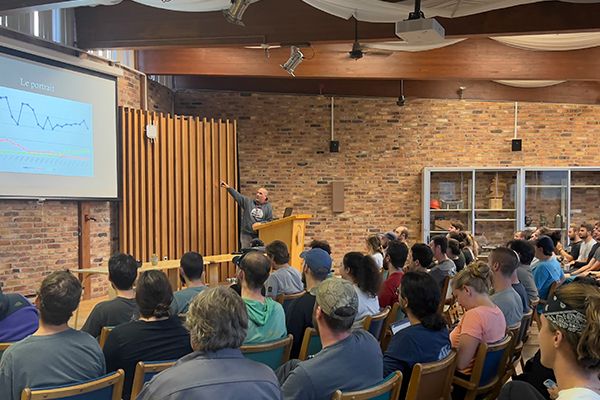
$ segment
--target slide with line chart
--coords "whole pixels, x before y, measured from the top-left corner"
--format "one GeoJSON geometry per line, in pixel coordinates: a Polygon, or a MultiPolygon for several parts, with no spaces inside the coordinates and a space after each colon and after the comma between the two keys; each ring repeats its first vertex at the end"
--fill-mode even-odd
{"type": "Polygon", "coordinates": [[[0,172],[39,174],[66,176],[94,176],[92,104],[84,103],[0,86],[0,172]]]}

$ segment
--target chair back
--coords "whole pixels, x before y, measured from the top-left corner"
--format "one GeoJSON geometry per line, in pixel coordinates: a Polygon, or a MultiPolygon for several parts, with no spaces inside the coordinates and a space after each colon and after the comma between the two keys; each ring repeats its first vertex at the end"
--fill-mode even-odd
{"type": "Polygon", "coordinates": [[[293,336],[290,334],[286,337],[279,340],[257,344],[241,346],[241,350],[246,358],[265,364],[275,370],[288,361],[290,357],[291,348],[293,340],[293,336]]]}
{"type": "Polygon", "coordinates": [[[146,362],[142,361],[138,362],[136,366],[135,371],[131,392],[131,399],[136,399],[137,396],[141,391],[145,383],[151,380],[154,376],[163,371],[169,368],[175,364],[176,360],[170,361],[152,361],[146,362]]]}
{"type": "Polygon", "coordinates": [[[302,291],[297,293],[291,294],[280,294],[276,297],[276,301],[280,303],[283,307],[286,312],[288,310],[287,309],[292,301],[301,297],[306,293],[306,291],[302,291]]]}
{"type": "Polygon", "coordinates": [[[518,334],[518,338],[517,345],[521,345],[522,346],[528,334],[528,333],[531,323],[533,316],[534,311],[531,308],[527,313],[523,314],[523,316],[521,321],[520,330],[518,334]]]}
{"type": "Polygon", "coordinates": [[[393,335],[391,331],[391,325],[405,318],[404,312],[402,311],[398,302],[395,302],[392,306],[387,318],[385,320],[383,328],[382,328],[380,344],[383,353],[385,352],[393,335]]]}
{"type": "Polygon", "coordinates": [[[388,306],[382,310],[378,313],[374,315],[365,317],[363,321],[363,328],[368,331],[379,341],[380,341],[384,332],[383,329],[387,318],[390,312],[390,307],[388,306]]]}
{"type": "Polygon", "coordinates": [[[375,386],[363,390],[350,392],[342,392],[341,390],[337,390],[332,396],[332,400],[397,400],[399,397],[402,381],[402,374],[399,370],[392,373],[380,383],[375,386]]]}
{"type": "Polygon", "coordinates": [[[307,327],[305,330],[301,346],[299,353],[298,359],[302,361],[306,360],[312,356],[313,356],[322,350],[322,345],[320,337],[317,332],[315,328],[307,327]]]}
{"type": "Polygon", "coordinates": [[[120,369],[115,372],[90,381],[71,385],[67,385],[51,388],[24,388],[21,395],[21,400],[49,400],[53,399],[70,400],[120,400],[122,396],[122,392],[124,380],[124,371],[120,369]]]}
{"type": "Polygon", "coordinates": [[[446,299],[449,285],[450,281],[450,277],[446,276],[443,281],[441,289],[440,302],[438,306],[438,312],[439,314],[443,314],[445,305],[446,305],[446,299]]]}
{"type": "Polygon", "coordinates": [[[472,375],[471,382],[478,382],[479,389],[493,387],[496,383],[504,374],[512,341],[512,336],[508,335],[503,339],[495,344],[480,344],[479,348],[477,352],[472,375]]]}
{"type": "Polygon", "coordinates": [[[427,363],[418,363],[413,366],[411,377],[407,389],[406,400],[445,400],[449,398],[452,385],[452,381],[457,361],[457,355],[455,350],[452,350],[446,358],[435,362],[427,363]]]}
{"type": "Polygon", "coordinates": [[[104,346],[110,333],[113,329],[115,327],[111,326],[104,326],[106,327],[102,327],[100,335],[98,340],[99,342],[99,346],[103,349],[104,346]]]}
{"type": "Polygon", "coordinates": [[[0,343],[0,360],[2,357],[3,352],[7,350],[13,343],[11,342],[3,342],[5,343],[0,343]]]}

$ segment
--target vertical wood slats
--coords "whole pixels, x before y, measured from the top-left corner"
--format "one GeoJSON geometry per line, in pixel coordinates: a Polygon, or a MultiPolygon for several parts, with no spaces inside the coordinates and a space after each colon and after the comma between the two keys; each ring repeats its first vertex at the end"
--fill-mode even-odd
{"type": "MultiPolygon", "coordinates": [[[[122,200],[120,216],[120,250],[142,261],[150,261],[151,254],[157,254],[158,258],[178,259],[187,251],[197,251],[204,255],[225,254],[237,250],[237,207],[226,191],[218,186],[220,179],[234,184],[237,179],[237,143],[235,122],[207,120],[195,117],[173,116],[121,108],[122,176],[122,200]],[[152,144],[146,137],[146,125],[152,121],[158,128],[158,139],[152,144]]],[[[220,272],[220,280],[235,274],[232,264],[222,264],[220,272]]]]}

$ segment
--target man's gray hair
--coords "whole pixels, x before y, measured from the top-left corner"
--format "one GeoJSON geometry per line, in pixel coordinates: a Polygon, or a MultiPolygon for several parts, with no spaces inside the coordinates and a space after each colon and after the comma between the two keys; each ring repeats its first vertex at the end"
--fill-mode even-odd
{"type": "Polygon", "coordinates": [[[190,332],[191,344],[194,351],[215,351],[226,348],[239,348],[243,343],[246,337],[248,326],[248,319],[246,307],[240,296],[229,287],[221,286],[205,289],[193,299],[189,307],[186,320],[186,324],[190,332]]]}

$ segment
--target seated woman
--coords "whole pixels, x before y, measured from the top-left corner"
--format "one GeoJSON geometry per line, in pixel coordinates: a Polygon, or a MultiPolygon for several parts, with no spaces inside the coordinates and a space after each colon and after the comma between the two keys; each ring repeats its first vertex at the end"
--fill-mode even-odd
{"type": "Polygon", "coordinates": [[[378,269],[381,270],[384,264],[383,262],[384,258],[383,249],[381,241],[379,237],[374,234],[366,239],[366,243],[367,253],[373,258],[378,269]]]}
{"type": "Polygon", "coordinates": [[[440,301],[440,289],[434,279],[428,274],[424,272],[409,272],[404,275],[400,290],[399,302],[402,308],[406,313],[410,322],[410,326],[401,330],[394,335],[384,356],[384,377],[397,370],[401,371],[403,375],[402,388],[400,398],[404,398],[411,376],[413,366],[417,363],[424,363],[437,361],[447,357],[451,350],[449,335],[445,320],[438,312],[438,305],[440,301]]]}
{"type": "Polygon", "coordinates": [[[108,372],[115,371],[120,368],[125,371],[125,382],[123,392],[123,399],[129,399],[136,365],[138,361],[160,361],[175,360],[187,354],[192,352],[189,333],[183,326],[177,316],[170,316],[169,310],[173,297],[172,290],[167,277],[163,272],[155,270],[142,272],[138,279],[136,289],[136,301],[138,305],[140,316],[139,320],[125,323],[114,328],[109,335],[103,350],[108,372]]]}
{"type": "Polygon", "coordinates": [[[36,308],[23,296],[19,294],[3,294],[0,287],[0,342],[16,342],[34,333],[38,328],[39,317],[36,308]]]}
{"type": "Polygon", "coordinates": [[[343,259],[343,265],[340,272],[343,278],[353,283],[358,296],[358,311],[355,319],[356,325],[367,316],[377,314],[380,310],[379,303],[377,295],[381,285],[381,275],[372,257],[358,252],[350,252],[345,255],[343,259]]]}
{"type": "Polygon", "coordinates": [[[492,301],[489,296],[491,270],[484,262],[478,262],[467,266],[452,279],[452,290],[459,303],[466,311],[456,327],[450,334],[451,346],[457,349],[457,371],[465,375],[470,375],[479,343],[493,343],[505,338],[506,323],[503,313],[492,301]]]}

